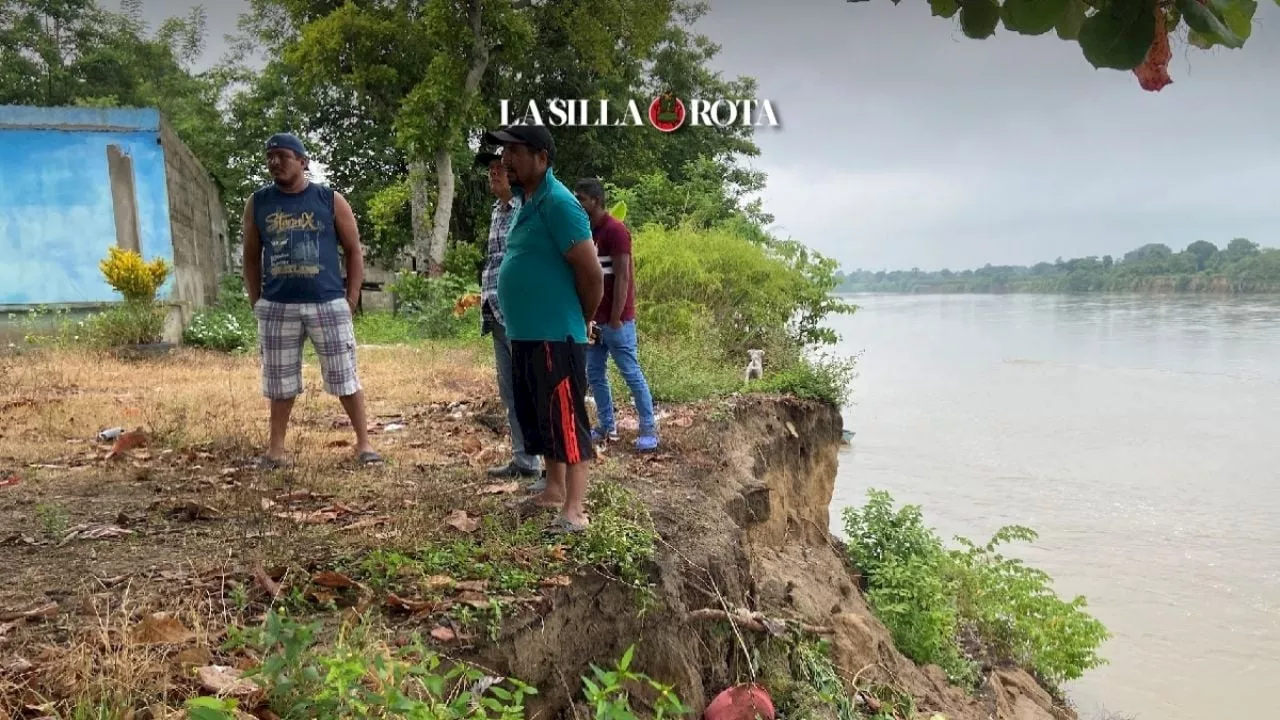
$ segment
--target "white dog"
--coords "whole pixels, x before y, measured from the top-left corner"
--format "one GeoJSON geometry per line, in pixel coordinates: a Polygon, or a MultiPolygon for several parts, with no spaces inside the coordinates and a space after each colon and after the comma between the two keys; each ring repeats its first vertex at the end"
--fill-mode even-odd
{"type": "Polygon", "coordinates": [[[747,351],[750,359],[745,371],[744,381],[749,381],[753,379],[760,379],[763,374],[763,350],[751,349],[747,351]]]}

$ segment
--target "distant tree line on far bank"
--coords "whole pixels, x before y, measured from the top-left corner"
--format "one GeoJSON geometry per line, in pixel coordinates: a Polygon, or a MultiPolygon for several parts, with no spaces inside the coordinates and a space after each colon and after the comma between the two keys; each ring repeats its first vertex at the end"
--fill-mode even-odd
{"type": "Polygon", "coordinates": [[[857,270],[839,275],[838,292],[965,293],[1062,292],[1173,292],[1260,293],[1280,292],[1280,249],[1264,248],[1244,238],[1236,238],[1221,249],[1212,242],[1199,240],[1177,253],[1165,244],[1150,243],[1128,252],[1121,258],[1091,256],[1025,266],[988,264],[980,269],[924,271],[918,269],[889,271],[857,270]]]}

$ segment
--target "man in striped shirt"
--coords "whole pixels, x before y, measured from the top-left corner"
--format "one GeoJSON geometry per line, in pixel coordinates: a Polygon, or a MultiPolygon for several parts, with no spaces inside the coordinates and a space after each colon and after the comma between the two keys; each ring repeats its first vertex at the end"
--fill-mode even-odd
{"type": "MultiPolygon", "coordinates": [[[[498,154],[485,152],[477,155],[476,165],[487,169],[490,188],[496,197],[491,214],[487,259],[483,270],[481,299],[483,324],[482,333],[492,333],[500,396],[507,410],[508,425],[511,433],[513,454],[509,463],[488,469],[488,475],[497,478],[529,478],[541,475],[540,458],[526,453],[523,435],[515,411],[511,349],[497,295],[498,273],[506,251],[506,237],[521,206],[521,199],[513,194],[506,170],[498,154]]],[[[531,489],[538,493],[545,485],[545,478],[540,478],[531,489]]]]}

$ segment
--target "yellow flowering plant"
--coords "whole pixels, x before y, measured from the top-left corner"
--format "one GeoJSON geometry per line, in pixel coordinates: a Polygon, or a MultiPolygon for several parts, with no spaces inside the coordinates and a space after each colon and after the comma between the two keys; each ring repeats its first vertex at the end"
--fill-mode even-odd
{"type": "Polygon", "coordinates": [[[157,291],[167,278],[170,272],[170,267],[163,258],[157,258],[149,262],[144,261],[140,254],[134,251],[112,246],[108,248],[108,256],[100,262],[100,268],[107,282],[130,303],[146,303],[154,301],[157,291]]]}
{"type": "Polygon", "coordinates": [[[95,315],[90,320],[90,336],[95,343],[109,347],[116,347],[157,342],[161,338],[166,312],[155,303],[158,290],[169,276],[172,267],[161,257],[147,263],[138,252],[113,246],[108,249],[108,256],[100,262],[99,267],[108,284],[124,297],[125,303],[95,315]]]}

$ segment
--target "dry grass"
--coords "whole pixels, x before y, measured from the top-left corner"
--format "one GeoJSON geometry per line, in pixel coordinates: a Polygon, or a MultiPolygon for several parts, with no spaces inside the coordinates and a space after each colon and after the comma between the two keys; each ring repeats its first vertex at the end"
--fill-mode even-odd
{"type": "MultiPolygon", "coordinates": [[[[41,707],[51,716],[74,707],[115,708],[162,707],[199,691],[190,667],[242,661],[218,651],[229,627],[254,625],[274,605],[307,612],[325,608],[350,613],[380,607],[399,618],[405,608],[388,609],[390,592],[433,609],[419,615],[430,626],[451,608],[473,614],[457,589],[427,587],[432,562],[450,562],[446,552],[464,553],[454,578],[469,581],[467,552],[508,573],[488,591],[514,608],[537,606],[539,577],[573,571],[573,559],[501,508],[512,489],[495,489],[482,470],[507,458],[505,415],[497,398],[491,361],[482,350],[426,346],[362,348],[360,361],[375,444],[388,461],[382,468],[360,468],[354,463],[351,431],[338,401],[322,393],[315,363],[305,366],[306,391],[296,404],[287,448],[297,465],[285,471],[261,472],[250,467],[266,438],[268,413],[260,395],[257,358],[180,349],[168,358],[131,362],[67,349],[0,358],[0,482],[13,472],[19,482],[0,487],[0,718],[41,707]],[[168,614],[188,633],[180,641],[140,645],[129,640],[156,613],[168,614]],[[95,441],[99,430],[116,426],[144,428],[149,444],[108,459],[110,444],[95,441]],[[360,588],[331,588],[315,579],[324,570],[346,573],[360,588]],[[459,509],[484,522],[480,529],[462,533],[446,521],[459,509]],[[433,547],[443,560],[422,560],[433,547]]],[[[623,454],[601,459],[593,478],[652,476],[666,461],[623,454]]],[[[677,430],[667,437],[678,447],[677,430]]]]}

